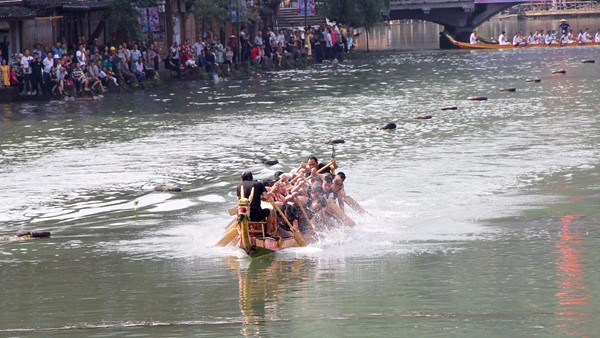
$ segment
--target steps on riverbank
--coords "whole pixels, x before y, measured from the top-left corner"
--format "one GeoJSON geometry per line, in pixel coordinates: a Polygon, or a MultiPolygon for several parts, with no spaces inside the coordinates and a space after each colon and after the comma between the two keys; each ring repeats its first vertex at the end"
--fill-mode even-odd
{"type": "MultiPolygon", "coordinates": [[[[300,14],[297,8],[289,7],[284,7],[279,9],[276,19],[276,25],[275,29],[279,29],[292,28],[301,26],[305,26],[305,16],[300,14]]],[[[326,19],[321,17],[315,16],[307,16],[306,19],[308,25],[313,26],[322,25],[326,24],[326,19]]]]}

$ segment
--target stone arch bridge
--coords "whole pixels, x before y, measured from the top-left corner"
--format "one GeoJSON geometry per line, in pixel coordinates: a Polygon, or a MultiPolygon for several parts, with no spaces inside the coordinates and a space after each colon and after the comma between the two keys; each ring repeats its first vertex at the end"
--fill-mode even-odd
{"type": "MultiPolygon", "coordinates": [[[[388,16],[388,20],[412,19],[430,21],[444,26],[447,31],[460,41],[468,41],[470,33],[473,29],[503,10],[523,2],[530,2],[532,1],[504,0],[390,0],[390,10],[388,16]]],[[[444,37],[440,35],[440,48],[453,48],[454,46],[444,37]]]]}

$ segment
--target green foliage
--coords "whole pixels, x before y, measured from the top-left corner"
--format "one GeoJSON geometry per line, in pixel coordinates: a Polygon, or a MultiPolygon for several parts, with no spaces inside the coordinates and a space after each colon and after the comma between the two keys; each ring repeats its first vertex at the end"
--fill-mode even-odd
{"type": "Polygon", "coordinates": [[[353,25],[357,27],[365,27],[368,31],[374,24],[383,20],[382,12],[386,11],[389,7],[389,0],[324,0],[322,5],[318,7],[319,15],[327,17],[329,20],[341,23],[353,25]]]}
{"type": "Polygon", "coordinates": [[[141,39],[143,35],[138,21],[140,14],[137,8],[145,7],[156,6],[156,0],[134,0],[130,1],[124,0],[113,0],[110,2],[109,15],[107,22],[110,31],[116,33],[116,41],[112,42],[126,42],[141,39]]]}
{"type": "Polygon", "coordinates": [[[227,0],[192,0],[190,2],[192,10],[197,18],[208,20],[216,19],[220,22],[224,22],[229,19],[229,15],[228,11],[231,1],[227,0]]]}

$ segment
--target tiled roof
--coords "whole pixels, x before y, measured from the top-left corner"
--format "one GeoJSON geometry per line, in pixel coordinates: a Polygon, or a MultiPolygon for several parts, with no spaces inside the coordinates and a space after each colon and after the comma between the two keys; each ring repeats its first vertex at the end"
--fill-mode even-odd
{"type": "Polygon", "coordinates": [[[0,6],[0,19],[23,19],[36,17],[35,16],[36,13],[32,10],[24,7],[16,6],[0,6]]]}
{"type": "Polygon", "coordinates": [[[66,10],[80,10],[101,9],[108,8],[109,6],[109,2],[105,0],[100,0],[96,1],[71,1],[67,3],[63,4],[62,8],[66,10]]]}

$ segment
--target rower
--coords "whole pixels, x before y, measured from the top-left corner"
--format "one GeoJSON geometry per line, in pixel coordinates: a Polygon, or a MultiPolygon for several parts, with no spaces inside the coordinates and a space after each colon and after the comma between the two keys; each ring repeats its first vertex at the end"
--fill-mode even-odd
{"type": "Polygon", "coordinates": [[[251,172],[247,171],[241,175],[242,182],[237,187],[236,192],[238,199],[238,203],[241,198],[245,198],[245,196],[241,196],[242,188],[243,186],[243,191],[250,192],[250,196],[252,196],[250,203],[250,211],[249,220],[252,222],[263,222],[266,218],[267,232],[270,234],[275,231],[274,219],[271,210],[261,208],[261,198],[267,196],[267,190],[263,183],[258,181],[253,180],[253,176],[251,172]]]}
{"type": "Polygon", "coordinates": [[[508,45],[510,44],[507,39],[506,37],[506,33],[507,32],[503,31],[502,32],[498,39],[498,43],[501,45],[508,45]]]}
{"type": "Polygon", "coordinates": [[[521,32],[517,32],[517,33],[513,38],[513,46],[518,47],[523,43],[522,33],[521,32]]]}
{"type": "Polygon", "coordinates": [[[596,32],[594,42],[599,43],[600,43],[600,29],[599,27],[597,34],[596,32]]]}
{"type": "MultiPolygon", "coordinates": [[[[308,167],[311,173],[311,174],[316,174],[316,172],[322,169],[326,164],[320,163],[319,164],[318,160],[316,156],[310,156],[307,161],[308,167]],[[313,172],[314,169],[314,173],[313,172]]],[[[332,170],[338,169],[335,159],[331,159],[331,164],[330,168],[332,170]]]]}
{"type": "Polygon", "coordinates": [[[471,34],[470,37],[470,44],[478,44],[480,43],[480,39],[478,35],[478,33],[476,29],[474,29],[471,34]]]}
{"type": "Polygon", "coordinates": [[[346,178],[346,177],[345,173],[340,171],[335,176],[333,180],[333,186],[334,194],[337,200],[338,200],[338,204],[341,210],[344,211],[344,200],[346,196],[346,194],[344,188],[344,182],[346,178]]]}

